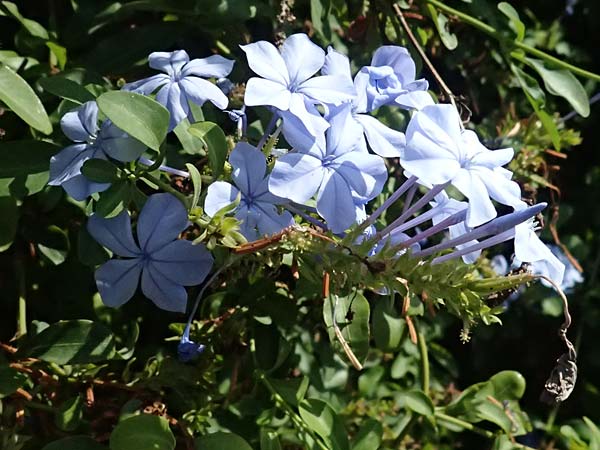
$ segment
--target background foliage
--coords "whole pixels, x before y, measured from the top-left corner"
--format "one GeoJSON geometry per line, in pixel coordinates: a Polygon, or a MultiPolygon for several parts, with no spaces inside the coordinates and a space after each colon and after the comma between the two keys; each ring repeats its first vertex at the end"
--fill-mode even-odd
{"type": "MultiPolygon", "coordinates": [[[[238,61],[231,80],[246,80],[250,73],[238,44],[264,39],[272,41],[302,30],[323,46],[332,44],[359,65],[367,64],[374,49],[385,42],[410,46],[389,2],[382,0],[144,0],[117,2],[89,0],[0,2],[0,102],[7,107],[0,110],[0,251],[0,448],[5,449],[228,449],[331,448],[335,449],[420,448],[600,448],[600,359],[595,345],[600,337],[599,236],[600,166],[595,144],[599,111],[592,106],[589,118],[571,117],[570,110],[587,114],[587,94],[566,75],[547,72],[552,69],[518,48],[517,41],[598,73],[600,3],[593,0],[568,1],[530,0],[500,7],[488,0],[454,1],[447,4],[469,16],[458,16],[429,1],[399,2],[412,30],[490,147],[513,146],[518,153],[511,168],[531,198],[551,202],[551,214],[543,237],[563,243],[583,269],[585,280],[570,296],[574,336],[579,352],[579,380],[572,397],[558,408],[539,403],[539,393],[562,345],[554,336],[562,315],[560,300],[544,286],[531,286],[500,316],[504,324],[474,327],[467,343],[460,339],[463,322],[443,310],[434,311],[413,295],[408,313],[420,339],[414,344],[401,311],[402,295],[378,297],[348,289],[339,293],[337,309],[321,297],[321,274],[298,269],[284,254],[320,245],[309,236],[298,236],[282,247],[237,261],[208,292],[192,334],[208,348],[192,365],[177,361],[176,344],[186,317],[158,310],[140,295],[117,311],[103,306],[93,282],[93,269],[107,257],[84,229],[86,205],[67,199],[60,187],[47,187],[49,157],[68,143],[57,125],[62,114],[75,105],[147,75],[146,58],[149,52],[183,48],[196,57],[216,52],[238,61]],[[335,338],[332,314],[365,367],[361,372],[352,368],[335,338]],[[468,17],[481,19],[494,29],[485,31],[468,17]],[[12,339],[27,330],[27,338],[12,339]]],[[[216,176],[225,160],[168,140],[167,157],[172,166],[191,161],[216,176]]],[[[109,213],[149,188],[124,181],[102,200],[109,213]]],[[[166,131],[154,128],[136,138],[157,149],[166,131]]],[[[229,136],[236,128],[208,106],[203,109],[206,120],[219,122],[229,136]]],[[[260,138],[265,118],[250,115],[250,138],[260,138]]],[[[241,106],[243,90],[238,85],[229,102],[232,109],[241,106]]],[[[589,95],[597,88],[589,76],[576,73],[589,95]]],[[[224,146],[222,136],[213,136],[213,146],[224,146]]],[[[389,115],[388,122],[400,126],[402,118],[389,115]]],[[[332,265],[339,268],[348,262],[333,260],[332,265]]]]}

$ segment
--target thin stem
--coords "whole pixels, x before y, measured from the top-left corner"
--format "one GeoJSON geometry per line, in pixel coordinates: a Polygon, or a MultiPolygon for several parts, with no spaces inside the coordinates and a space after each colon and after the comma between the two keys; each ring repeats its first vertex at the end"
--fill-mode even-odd
{"type": "Polygon", "coordinates": [[[418,187],[416,184],[410,188],[408,192],[405,200],[404,203],[402,214],[406,213],[406,212],[411,205],[418,187]]]}
{"type": "MultiPolygon", "coordinates": [[[[158,168],[159,170],[175,175],[187,178],[191,175],[186,171],[179,170],[165,165],[160,165],[158,168]]],[[[148,166],[153,166],[156,162],[145,157],[141,157],[137,160],[141,163],[148,166]]]]}
{"type": "Polygon", "coordinates": [[[266,143],[270,135],[274,131],[278,118],[279,118],[277,114],[274,114],[268,124],[262,137],[257,145],[257,150],[262,150],[262,148],[266,143]]]}
{"type": "Polygon", "coordinates": [[[430,381],[430,369],[429,362],[427,345],[424,334],[420,331],[418,334],[418,345],[421,359],[422,369],[422,374],[421,372],[422,380],[422,388],[424,393],[429,397],[430,381]]]}
{"type": "Polygon", "coordinates": [[[144,173],[141,177],[157,185],[166,192],[167,192],[175,196],[183,203],[186,208],[188,207],[188,200],[186,196],[158,178],[148,173],[144,173]]]}
{"type": "MultiPolygon", "coordinates": [[[[518,41],[509,40],[508,43],[530,54],[538,57],[558,67],[566,69],[576,74],[596,81],[600,81],[600,75],[575,66],[564,61],[540,50],[518,41]]],[[[508,42],[496,29],[474,17],[451,7],[438,0],[422,0],[432,5],[439,9],[459,18],[464,22],[476,28],[501,42],[508,42]]]]}
{"type": "Polygon", "coordinates": [[[328,229],[327,225],[323,222],[309,215],[289,203],[288,205],[283,206],[288,210],[294,214],[298,215],[313,225],[318,227],[325,231],[329,230],[328,229]]]}
{"type": "Polygon", "coordinates": [[[258,378],[271,394],[276,402],[286,413],[295,424],[305,432],[309,434],[314,442],[323,450],[328,450],[328,448],[321,440],[312,429],[305,425],[304,421],[302,419],[291,407],[277,391],[269,381],[264,372],[257,370],[257,376],[258,378]]]}
{"type": "Polygon", "coordinates": [[[448,415],[440,412],[435,412],[434,414],[437,419],[447,422],[478,434],[491,439],[495,438],[496,436],[493,432],[483,429],[463,420],[448,415]]]}
{"type": "Polygon", "coordinates": [[[27,313],[26,288],[25,271],[22,251],[18,248],[15,260],[15,273],[18,285],[18,299],[17,338],[27,334],[27,313]]]}
{"type": "Polygon", "coordinates": [[[454,99],[454,95],[427,56],[425,52],[412,32],[400,8],[397,4],[393,4],[393,8],[399,20],[407,35],[423,60],[433,75],[441,89],[442,89],[454,107],[457,107],[454,99]]]}
{"type": "Polygon", "coordinates": [[[418,178],[415,176],[411,176],[393,193],[384,202],[378,209],[374,212],[360,225],[360,229],[362,230],[366,229],[370,225],[374,224],[378,217],[385,211],[395,202],[410,188],[417,182],[418,178]]]}
{"type": "Polygon", "coordinates": [[[389,225],[381,231],[376,234],[376,238],[379,239],[382,237],[387,235],[397,227],[403,224],[409,217],[420,209],[424,206],[445,188],[449,183],[433,186],[426,194],[413,205],[404,212],[395,220],[389,225]]]}

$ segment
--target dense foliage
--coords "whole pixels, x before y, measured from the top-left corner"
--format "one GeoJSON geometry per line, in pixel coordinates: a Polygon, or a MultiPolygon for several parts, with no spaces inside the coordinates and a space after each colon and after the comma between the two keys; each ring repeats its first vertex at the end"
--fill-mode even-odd
{"type": "Polygon", "coordinates": [[[0,1],[0,424],[0,448],[8,450],[285,449],[309,448],[342,450],[483,448],[600,449],[600,368],[594,344],[598,338],[599,196],[600,173],[595,145],[594,88],[600,79],[595,29],[600,8],[593,0],[510,3],[489,1],[287,0],[139,0],[131,1],[0,1]]]}

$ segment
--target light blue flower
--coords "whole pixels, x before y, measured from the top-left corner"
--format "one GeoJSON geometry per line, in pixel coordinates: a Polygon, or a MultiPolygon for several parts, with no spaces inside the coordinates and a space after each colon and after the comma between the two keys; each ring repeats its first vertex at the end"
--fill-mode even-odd
{"type": "Polygon", "coordinates": [[[199,344],[191,340],[189,336],[190,334],[190,329],[189,325],[186,327],[178,345],[177,351],[179,360],[183,362],[188,362],[193,360],[199,356],[205,350],[205,346],[203,344],[199,344]]]}
{"type": "Polygon", "coordinates": [[[286,202],[282,199],[277,197],[268,190],[269,177],[266,173],[267,166],[265,156],[253,146],[244,142],[239,142],[230,154],[229,161],[233,168],[232,178],[236,186],[222,181],[213,182],[208,188],[205,204],[205,212],[212,217],[217,211],[230,204],[240,195],[240,203],[235,211],[235,217],[242,222],[240,231],[250,241],[255,240],[264,235],[270,235],[278,232],[294,223],[293,218],[289,212],[285,211],[280,214],[275,206],[286,202]]]}
{"type": "Polygon", "coordinates": [[[275,195],[292,200],[298,203],[305,203],[317,193],[317,211],[326,221],[329,228],[335,233],[341,233],[360,219],[356,205],[364,204],[379,194],[387,178],[387,169],[382,158],[368,153],[361,138],[362,130],[354,126],[350,110],[351,105],[347,104],[340,108],[330,118],[331,125],[324,136],[318,136],[312,145],[307,148],[303,135],[299,135],[294,151],[280,157],[276,162],[269,181],[269,190],[275,195]]]}
{"type": "Polygon", "coordinates": [[[169,131],[185,118],[189,118],[190,122],[195,122],[188,102],[193,102],[201,107],[207,100],[223,111],[228,105],[227,97],[218,86],[203,78],[214,78],[220,79],[226,77],[232,70],[234,62],[219,55],[213,55],[206,58],[190,60],[186,51],[180,50],[172,52],[152,52],[148,58],[150,67],[164,72],[138,81],[126,84],[122,89],[148,95],[159,89],[155,99],[170,111],[170,120],[169,131]]]}
{"type": "Polygon", "coordinates": [[[415,113],[408,125],[406,133],[407,144],[401,163],[405,170],[419,179],[424,185],[436,185],[450,182],[470,200],[466,224],[471,228],[492,220],[497,214],[491,199],[514,208],[521,202],[521,193],[518,184],[511,180],[512,173],[501,167],[511,161],[514,152],[511,148],[490,150],[483,146],[474,132],[469,130],[461,130],[460,117],[454,106],[446,104],[429,105],[415,113]]]}
{"type": "Polygon", "coordinates": [[[132,235],[130,216],[126,210],[113,218],[107,219],[95,214],[90,217],[86,228],[95,240],[112,251],[121,258],[108,261],[97,269],[95,275],[97,287],[104,303],[112,307],[119,307],[129,300],[135,293],[141,276],[142,293],[160,308],[168,311],[185,312],[187,301],[187,293],[184,287],[200,284],[209,272],[213,263],[213,258],[203,245],[193,245],[191,241],[177,239],[178,235],[188,227],[188,218],[186,209],[177,198],[167,193],[150,195],[139,216],[137,224],[137,244],[132,235]]]}
{"type": "Polygon", "coordinates": [[[129,136],[106,119],[98,128],[98,107],[95,101],[89,101],[72,111],[66,113],[61,120],[61,127],[65,135],[76,144],[67,147],[57,154],[51,157],[50,168],[49,185],[62,186],[70,196],[79,201],[84,200],[92,194],[106,190],[111,184],[91,182],[81,172],[81,168],[88,159],[107,159],[108,157],[124,162],[135,160],[142,154],[145,148],[143,144],[129,136]]]}
{"type": "Polygon", "coordinates": [[[567,293],[572,292],[575,286],[583,282],[584,278],[581,272],[575,267],[571,261],[558,245],[552,244],[548,246],[552,252],[565,267],[564,276],[561,285],[561,289],[567,293]]]}
{"type": "Polygon", "coordinates": [[[259,77],[250,78],[247,83],[244,101],[247,106],[272,106],[282,113],[284,120],[291,115],[297,118],[311,136],[316,136],[325,130],[329,124],[318,114],[315,104],[337,105],[351,100],[355,94],[353,85],[346,78],[334,75],[328,75],[313,77],[323,66],[325,59],[325,52],[311,41],[306,34],[295,34],[288,37],[282,45],[280,51],[271,43],[263,41],[241,46],[247,57],[249,66],[259,77]]]}
{"type": "Polygon", "coordinates": [[[362,67],[355,78],[354,83],[357,94],[357,109],[361,112],[369,112],[387,104],[395,103],[407,109],[419,109],[428,104],[434,104],[431,96],[427,93],[428,83],[425,79],[415,79],[416,71],[415,64],[407,49],[403,47],[387,45],[379,47],[374,53],[370,66],[362,67]]]}
{"type": "MultiPolygon", "coordinates": [[[[354,126],[362,128],[371,149],[377,154],[384,157],[401,157],[406,141],[404,133],[392,129],[384,125],[377,119],[367,114],[366,101],[365,105],[359,106],[362,98],[366,98],[366,89],[363,88],[352,101],[352,118],[355,122],[354,126]]],[[[346,78],[348,82],[352,82],[349,58],[329,47],[328,52],[325,59],[325,63],[321,71],[324,75],[334,75],[346,78]]],[[[288,136],[289,132],[284,126],[284,136],[288,136]]],[[[361,139],[365,139],[361,135],[361,139]]]]}
{"type": "MultiPolygon", "coordinates": [[[[537,223],[533,217],[518,225],[514,229],[514,242],[515,264],[520,265],[523,261],[532,265],[533,273],[546,276],[555,282],[558,286],[562,286],[565,270],[565,266],[545,244],[540,239],[536,233],[538,228],[537,223]]],[[[523,209],[527,206],[523,204],[519,209],[523,209]]]]}

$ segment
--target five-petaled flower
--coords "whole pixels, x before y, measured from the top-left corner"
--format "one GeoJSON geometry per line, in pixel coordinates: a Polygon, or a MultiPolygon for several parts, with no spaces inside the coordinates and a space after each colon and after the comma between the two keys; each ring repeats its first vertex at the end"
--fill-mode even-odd
{"type": "Polygon", "coordinates": [[[286,202],[269,192],[268,185],[269,177],[266,173],[267,166],[265,156],[254,147],[241,141],[230,154],[229,161],[233,168],[232,178],[237,188],[229,183],[221,181],[214,182],[209,186],[205,202],[205,212],[212,217],[217,211],[233,202],[240,195],[240,203],[235,210],[235,217],[242,222],[240,228],[241,233],[249,240],[255,240],[262,236],[276,233],[293,223],[293,218],[290,213],[286,211],[279,213],[276,206],[286,202]]]}
{"type": "Polygon", "coordinates": [[[139,216],[137,224],[137,235],[138,245],[133,238],[130,217],[126,210],[113,218],[107,219],[95,214],[90,217],[87,227],[94,239],[122,258],[110,260],[97,269],[95,275],[97,286],[103,301],[107,306],[118,307],[128,301],[135,293],[141,276],[142,292],[160,308],[169,311],[184,312],[187,304],[187,293],[184,287],[200,284],[209,272],[213,263],[213,258],[203,245],[193,245],[191,241],[177,239],[178,235],[188,227],[187,211],[180,201],[171,194],[163,193],[149,196],[139,216]]]}
{"type": "Polygon", "coordinates": [[[186,118],[190,118],[190,122],[194,122],[189,103],[190,101],[200,106],[209,101],[222,110],[228,107],[228,101],[227,97],[218,86],[205,79],[213,77],[219,79],[225,77],[231,72],[234,62],[219,55],[213,55],[206,58],[190,60],[186,51],[180,50],[172,52],[152,52],[148,58],[150,67],[164,72],[138,81],[126,84],[122,89],[149,95],[159,89],[155,99],[170,111],[170,120],[169,131],[186,118]]]}
{"type": "Polygon", "coordinates": [[[65,148],[50,159],[50,168],[49,185],[60,186],[73,198],[80,201],[85,199],[94,193],[106,190],[111,184],[90,181],[81,172],[82,165],[89,159],[107,159],[108,157],[124,162],[135,160],[143,153],[145,146],[115,126],[110,120],[106,120],[98,127],[98,107],[95,101],[89,101],[72,111],[66,113],[61,120],[61,127],[65,135],[76,143],[65,148]]]}
{"type": "Polygon", "coordinates": [[[387,178],[387,169],[382,158],[367,152],[361,137],[362,130],[354,126],[349,103],[335,111],[330,118],[331,125],[324,136],[318,136],[311,147],[303,147],[307,144],[302,137],[297,140],[295,152],[290,152],[282,156],[277,160],[269,180],[269,190],[275,195],[301,203],[307,202],[317,192],[317,211],[326,221],[329,228],[335,233],[343,232],[360,218],[357,212],[357,205],[363,205],[380,193],[387,178]]]}
{"type": "Polygon", "coordinates": [[[511,180],[511,172],[501,167],[509,162],[513,156],[513,149],[509,148],[494,150],[490,150],[483,146],[474,132],[469,130],[461,130],[459,114],[454,106],[446,104],[438,104],[425,107],[414,115],[407,128],[406,134],[407,144],[400,164],[411,174],[417,176],[422,183],[428,185],[436,185],[450,182],[470,200],[466,224],[470,227],[478,226],[496,217],[497,213],[490,198],[514,208],[521,202],[521,193],[518,184],[511,180]]]}
{"type": "Polygon", "coordinates": [[[266,41],[260,41],[240,47],[247,55],[249,67],[260,77],[250,78],[247,83],[244,101],[247,106],[272,106],[283,113],[284,120],[295,117],[311,136],[316,136],[324,131],[328,126],[327,122],[321,117],[316,108],[316,104],[337,105],[352,100],[355,94],[353,84],[344,77],[333,75],[314,76],[323,66],[325,59],[325,52],[311,41],[306,34],[295,34],[288,37],[281,46],[281,52],[272,44],[266,41]]]}

